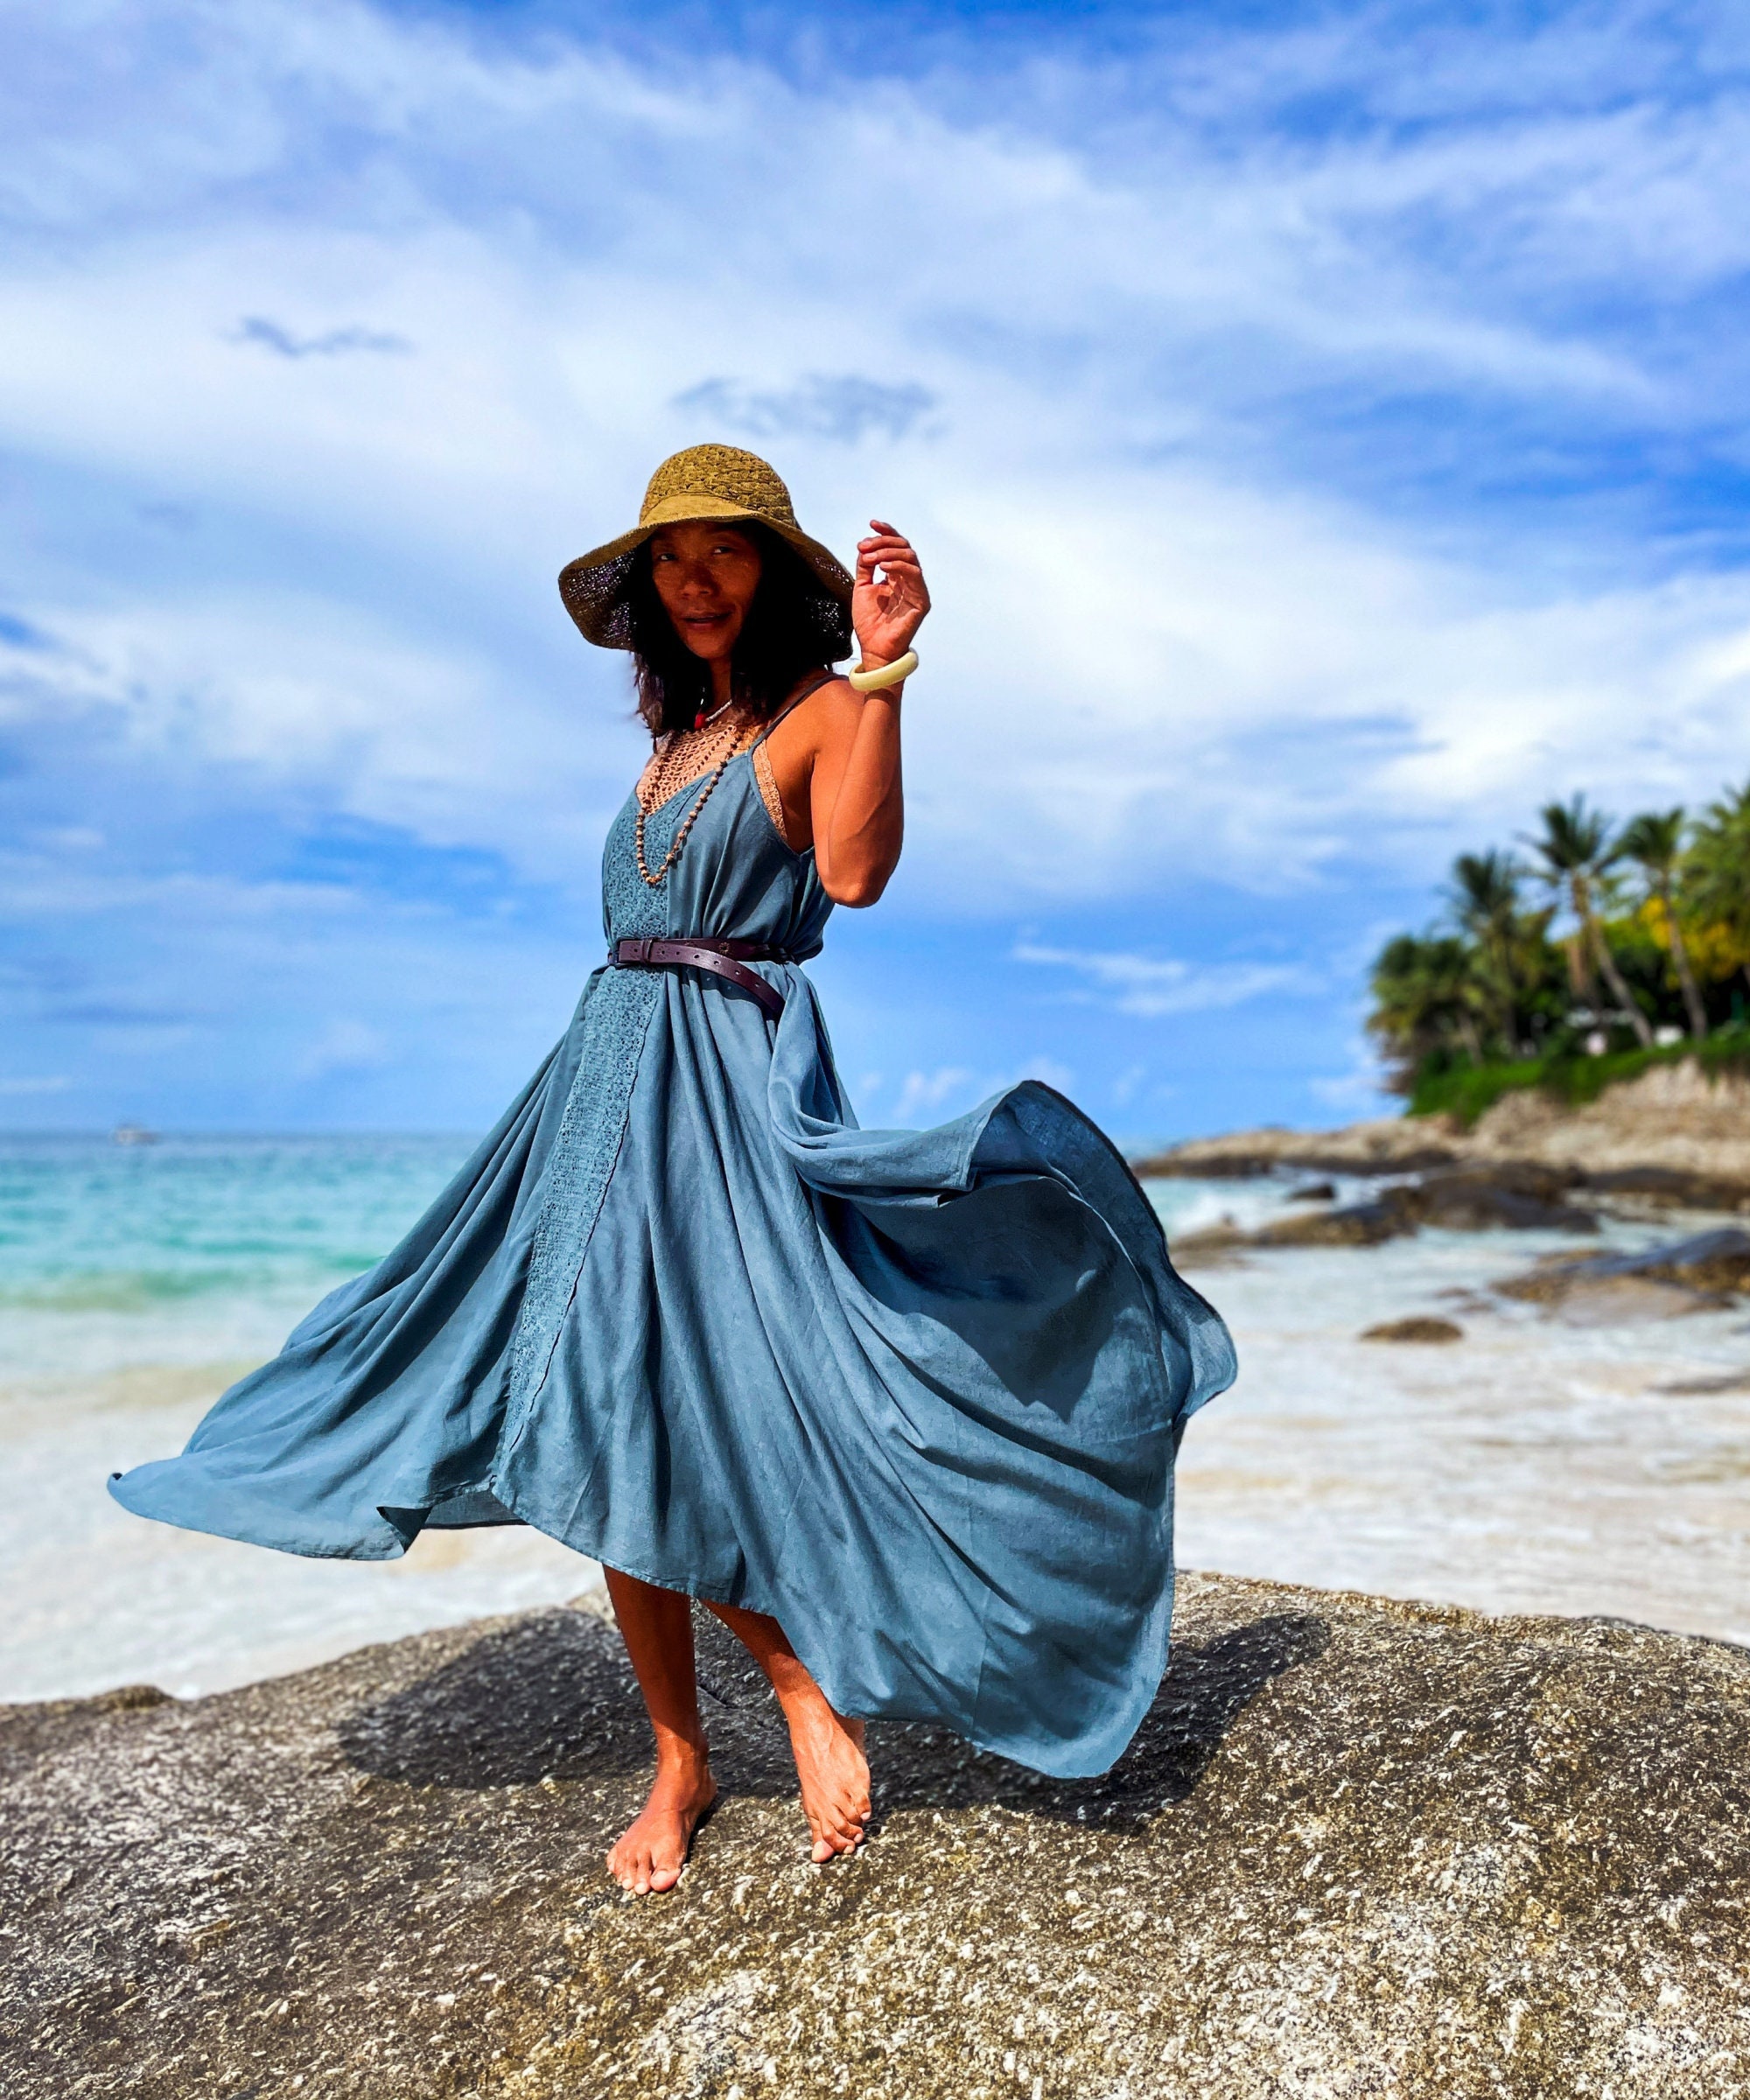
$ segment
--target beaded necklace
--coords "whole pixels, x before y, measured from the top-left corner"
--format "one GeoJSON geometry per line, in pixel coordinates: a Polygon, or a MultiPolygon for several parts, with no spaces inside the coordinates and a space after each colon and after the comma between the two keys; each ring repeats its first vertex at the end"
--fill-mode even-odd
{"type": "Polygon", "coordinates": [[[696,723],[693,732],[672,735],[640,784],[634,838],[636,863],[640,878],[651,888],[660,887],[680,858],[692,828],[732,760],[738,754],[748,725],[732,721],[713,738],[702,739],[704,724],[696,723]],[[647,817],[670,798],[669,780],[678,785],[689,777],[696,777],[704,757],[720,737],[724,746],[699,796],[680,826],[660,867],[653,874],[647,863],[644,843],[647,817]]]}

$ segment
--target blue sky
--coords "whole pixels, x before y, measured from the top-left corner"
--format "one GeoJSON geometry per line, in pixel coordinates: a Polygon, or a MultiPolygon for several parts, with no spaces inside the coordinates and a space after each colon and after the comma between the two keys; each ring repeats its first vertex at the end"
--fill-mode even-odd
{"type": "Polygon", "coordinates": [[[358,0],[71,0],[53,10],[0,0],[0,1116],[4,1127],[480,1128],[560,1032],[598,949],[598,850],[640,759],[620,662],[581,645],[553,590],[562,563],[626,522],[657,458],[704,437],[755,444],[780,465],[811,528],[844,550],[872,513],[898,519],[922,549],[938,599],[908,705],[908,855],[880,907],[837,916],[818,975],[864,1120],[934,1119],[1027,1071],[1061,1084],[1124,1139],[1352,1117],[1380,1104],[1360,1025],[1366,962],[1387,930],[1422,921],[1454,850],[1511,836],[1543,798],[1582,788],[1616,810],[1710,796],[1750,750],[1750,34],[1714,9],[1648,5],[774,8],[363,4],[358,0]]]}

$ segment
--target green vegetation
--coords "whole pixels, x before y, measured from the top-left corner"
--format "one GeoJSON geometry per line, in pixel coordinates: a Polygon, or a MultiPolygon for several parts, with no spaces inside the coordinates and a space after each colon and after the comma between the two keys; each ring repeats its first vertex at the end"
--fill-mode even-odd
{"type": "Polygon", "coordinates": [[[1469,1124],[1508,1090],[1537,1086],[1575,1105],[1657,1063],[1698,1055],[1709,1068],[1750,1068],[1750,782],[1691,821],[1682,808],[1642,813],[1620,828],[1579,796],[1544,807],[1527,861],[1499,848],[1455,859],[1442,919],[1421,934],[1398,934],[1387,942],[1373,967],[1368,1029],[1383,1050],[1392,1088],[1407,1096],[1410,1114],[1450,1112],[1469,1124]]]}
{"type": "Polygon", "coordinates": [[[1608,1085],[1636,1077],[1653,1066],[1698,1058],[1710,1072],[1730,1070],[1750,1073],[1750,1025],[1740,1022],[1726,1024],[1699,1043],[1690,1040],[1642,1049],[1599,1054],[1563,1055],[1451,1068],[1418,1077],[1408,1103],[1408,1114],[1448,1113],[1467,1127],[1506,1093],[1536,1086],[1569,1106],[1580,1106],[1597,1098],[1608,1085]]]}

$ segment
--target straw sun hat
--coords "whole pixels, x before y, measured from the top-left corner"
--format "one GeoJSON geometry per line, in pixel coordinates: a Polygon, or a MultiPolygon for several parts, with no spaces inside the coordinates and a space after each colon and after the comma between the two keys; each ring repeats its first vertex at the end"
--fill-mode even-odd
{"type": "Polygon", "coordinates": [[[694,522],[719,521],[757,524],[777,535],[797,553],[811,582],[809,609],[823,644],[836,643],[825,658],[830,662],[850,651],[848,609],[853,579],[830,551],[799,528],[787,485],[767,463],[750,452],[708,443],[675,453],[658,467],[648,486],[636,527],[570,563],[560,573],[559,588],[564,605],[585,638],[598,646],[623,649],[633,648],[627,595],[639,549],[663,526],[694,522]]]}

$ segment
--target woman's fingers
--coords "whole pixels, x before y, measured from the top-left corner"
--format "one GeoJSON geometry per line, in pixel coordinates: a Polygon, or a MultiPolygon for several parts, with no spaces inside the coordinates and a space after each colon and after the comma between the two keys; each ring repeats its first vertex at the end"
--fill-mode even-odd
{"type": "Polygon", "coordinates": [[[920,564],[915,553],[903,542],[894,546],[878,549],[859,550],[858,562],[858,571],[879,567],[883,569],[905,570],[916,574],[921,574],[920,564]]]}
{"type": "Polygon", "coordinates": [[[887,521],[871,519],[871,534],[858,544],[855,582],[859,590],[872,592],[882,619],[898,619],[906,635],[929,607],[929,597],[919,558],[910,542],[887,521]]]}

